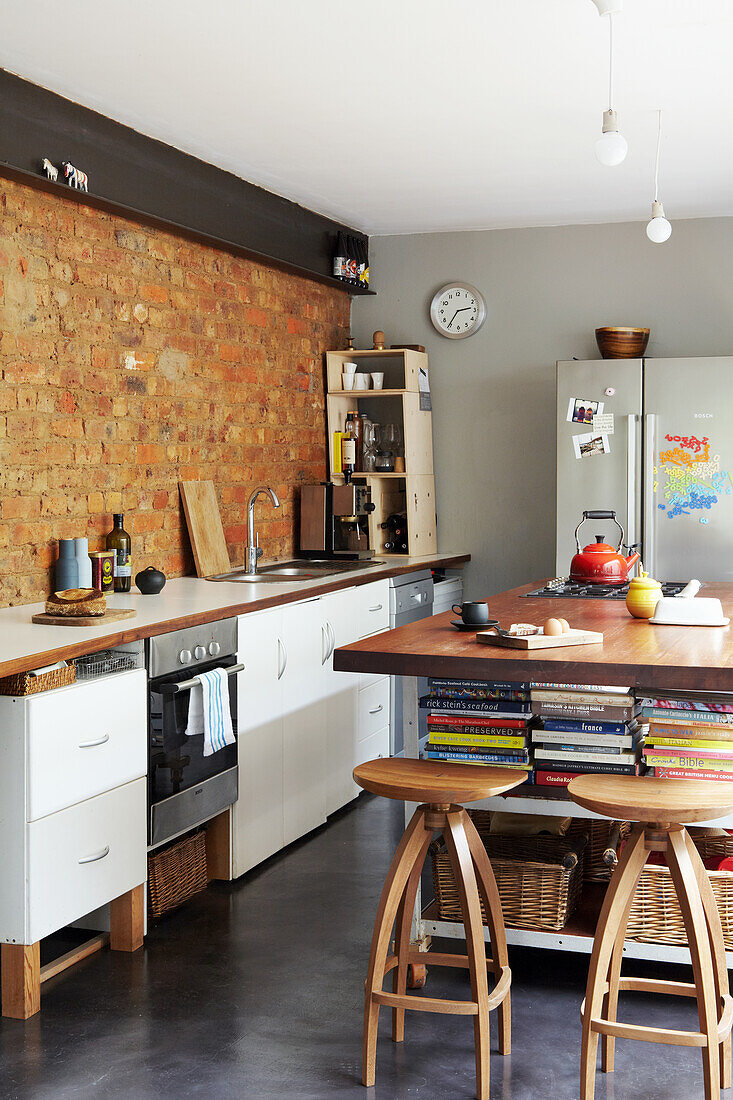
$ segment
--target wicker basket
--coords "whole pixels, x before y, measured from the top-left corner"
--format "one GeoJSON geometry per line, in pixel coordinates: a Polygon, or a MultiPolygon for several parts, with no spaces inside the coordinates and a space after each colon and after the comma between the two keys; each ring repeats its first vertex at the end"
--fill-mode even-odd
{"type": "MultiPolygon", "coordinates": [[[[682,917],[670,872],[666,866],[648,865],[643,870],[630,911],[626,939],[644,942],[653,942],[680,945],[687,945],[687,938],[682,917]]],[[[723,871],[709,871],[708,875],[719,910],[726,949],[733,950],[733,872],[723,871]]],[[[693,838],[701,857],[733,855],[733,836],[693,838]]]]}
{"type": "Polygon", "coordinates": [[[154,917],[158,917],[177,908],[193,896],[207,887],[208,882],[206,856],[205,830],[202,829],[148,856],[148,880],[150,913],[154,917]]]}
{"type": "MultiPolygon", "coordinates": [[[[536,836],[532,837],[485,833],[482,827],[480,832],[490,858],[497,884],[506,925],[541,930],[557,931],[564,927],[579,901],[583,877],[583,853],[586,843],[585,837],[536,836]]],[[[431,846],[434,891],[441,919],[462,921],[460,902],[447,851],[441,838],[431,846]]],[[[482,916],[486,924],[486,919],[482,904],[482,916]]]]}
{"type": "Polygon", "coordinates": [[[64,668],[51,670],[39,676],[31,676],[29,672],[13,675],[0,679],[0,695],[7,696],[26,696],[66,686],[76,681],[76,670],[73,664],[64,668]]]}
{"type": "Polygon", "coordinates": [[[574,818],[566,835],[573,837],[584,835],[588,836],[588,845],[585,851],[584,862],[584,882],[609,882],[614,867],[604,861],[604,854],[619,845],[630,834],[631,826],[628,822],[574,818]]]}

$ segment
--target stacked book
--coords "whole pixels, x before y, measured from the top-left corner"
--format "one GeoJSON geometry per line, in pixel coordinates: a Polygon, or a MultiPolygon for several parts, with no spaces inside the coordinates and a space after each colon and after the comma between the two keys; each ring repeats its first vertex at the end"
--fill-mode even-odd
{"type": "Polygon", "coordinates": [[[528,773],[527,782],[533,781],[530,738],[532,719],[529,683],[443,679],[432,678],[428,681],[429,694],[420,699],[420,706],[428,710],[427,720],[428,736],[425,757],[432,759],[518,768],[528,773]]]}
{"type": "Polygon", "coordinates": [[[645,748],[645,761],[653,776],[660,778],[684,779],[733,780],[733,700],[722,702],[666,698],[642,699],[642,720],[648,720],[648,732],[645,748]]]}
{"type": "Polygon", "coordinates": [[[621,774],[638,775],[643,744],[642,728],[638,720],[640,709],[634,697],[633,689],[603,685],[578,686],[566,684],[531,683],[531,706],[540,723],[531,734],[534,747],[535,781],[538,785],[564,788],[576,774],[621,774]]]}

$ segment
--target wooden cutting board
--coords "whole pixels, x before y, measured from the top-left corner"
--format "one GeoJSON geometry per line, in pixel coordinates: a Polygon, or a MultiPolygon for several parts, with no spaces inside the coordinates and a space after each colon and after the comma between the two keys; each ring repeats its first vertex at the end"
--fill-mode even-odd
{"type": "Polygon", "coordinates": [[[572,629],[566,633],[558,636],[546,636],[542,634],[520,636],[507,638],[488,631],[479,632],[476,636],[476,641],[484,644],[522,650],[533,650],[562,647],[603,642],[603,636],[601,632],[577,630],[572,629]]]}
{"type": "Polygon", "coordinates": [[[198,577],[206,577],[229,572],[231,567],[214,485],[213,481],[180,481],[179,486],[198,577]]]}
{"type": "Polygon", "coordinates": [[[103,616],[60,616],[51,614],[41,613],[32,616],[31,621],[40,624],[79,627],[105,625],[109,623],[134,617],[137,613],[135,609],[108,609],[103,616]]]}

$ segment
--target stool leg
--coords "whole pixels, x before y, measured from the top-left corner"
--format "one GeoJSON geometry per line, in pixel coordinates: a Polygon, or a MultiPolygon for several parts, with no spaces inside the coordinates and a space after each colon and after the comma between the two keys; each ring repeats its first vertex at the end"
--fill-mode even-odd
{"type": "MultiPolygon", "coordinates": [[[[729,994],[729,980],[722,928],[717,904],[708,875],[699,853],[687,831],[685,830],[686,845],[699,887],[710,940],[713,963],[715,985],[719,1013],[723,997],[729,994]]],[[[728,1089],[731,1085],[731,1037],[730,1032],[719,1046],[721,1089],[728,1089]]]]}
{"type": "Polygon", "coordinates": [[[614,945],[616,941],[620,921],[633,894],[647,858],[647,853],[644,846],[644,825],[637,825],[627,841],[615,873],[607,889],[595,935],[588,976],[582,1032],[580,1100],[594,1100],[595,1078],[598,1033],[591,1030],[591,1020],[599,1015],[604,997],[604,989],[614,945]]]}
{"type": "MultiPolygon", "coordinates": [[[[503,967],[508,968],[509,962],[503,913],[496,881],[486,849],[468,813],[464,825],[477,877],[479,893],[486,913],[490,937],[494,972],[497,980],[503,967]]],[[[498,1029],[499,1051],[503,1056],[511,1053],[511,992],[508,991],[498,1010],[498,1029]]]]}
{"type": "Polygon", "coordinates": [[[700,890],[685,839],[685,832],[682,828],[669,831],[667,859],[683,917],[690,951],[697,996],[700,1029],[707,1037],[707,1046],[702,1048],[705,1100],[720,1100],[720,1066],[717,1036],[718,1010],[710,940],[700,890]]]}
{"type": "MultiPolygon", "coordinates": [[[[398,958],[398,965],[393,972],[393,992],[405,995],[407,988],[408,955],[410,950],[410,941],[412,921],[416,897],[424,862],[432,839],[432,830],[427,830],[421,850],[417,856],[398,909],[395,928],[395,953],[398,958]]],[[[393,1008],[392,1013],[392,1037],[394,1042],[403,1042],[404,1036],[405,1008],[393,1008]]]]}
{"type": "Polygon", "coordinates": [[[368,1087],[374,1085],[379,1006],[372,1000],[372,994],[382,988],[390,936],[399,904],[417,857],[423,846],[425,836],[424,809],[421,805],[416,810],[404,834],[396,851],[382,891],[374,926],[365,991],[364,1029],[363,1038],[363,1084],[368,1087]]]}
{"type": "MultiPolygon", "coordinates": [[[[612,954],[608,977],[608,992],[604,998],[602,1009],[603,1018],[614,1022],[617,1016],[620,974],[623,956],[623,949],[628,921],[634,898],[633,892],[629,898],[624,912],[621,918],[617,935],[612,954]]],[[[614,1071],[615,1056],[615,1036],[601,1035],[601,1068],[603,1073],[610,1073],[614,1071]]]]}
{"type": "Polygon", "coordinates": [[[490,1040],[486,954],[478,890],[473,861],[464,825],[467,813],[462,809],[447,814],[447,826],[444,835],[456,884],[458,888],[466,936],[472,999],[478,1005],[478,1013],[473,1017],[474,1023],[477,1096],[478,1100],[489,1100],[490,1074],[490,1040]]]}

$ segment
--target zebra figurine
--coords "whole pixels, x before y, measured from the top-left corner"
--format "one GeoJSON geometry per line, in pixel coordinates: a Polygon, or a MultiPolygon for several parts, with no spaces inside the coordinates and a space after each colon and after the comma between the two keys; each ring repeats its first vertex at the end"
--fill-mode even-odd
{"type": "Polygon", "coordinates": [[[88,175],[75,167],[68,161],[62,163],[65,178],[69,186],[87,192],[88,190],[88,175]]]}
{"type": "Polygon", "coordinates": [[[58,178],[58,169],[52,164],[48,158],[43,158],[41,165],[41,169],[50,181],[57,182],[58,178]]]}

